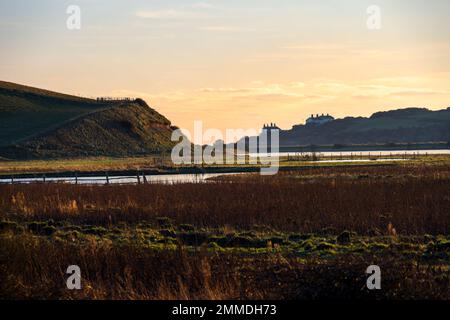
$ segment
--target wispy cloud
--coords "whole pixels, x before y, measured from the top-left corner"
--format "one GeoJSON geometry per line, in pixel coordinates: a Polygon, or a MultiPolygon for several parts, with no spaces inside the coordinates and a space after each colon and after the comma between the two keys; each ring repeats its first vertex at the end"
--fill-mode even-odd
{"type": "Polygon", "coordinates": [[[352,97],[359,98],[363,98],[367,99],[372,98],[398,97],[405,96],[418,96],[441,95],[445,95],[450,93],[448,92],[429,88],[407,87],[394,86],[384,85],[370,84],[368,85],[364,85],[358,86],[353,89],[356,93],[352,97]]]}
{"type": "Polygon", "coordinates": [[[206,13],[186,10],[169,9],[165,10],[156,10],[140,11],[136,12],[136,16],[140,18],[151,19],[192,19],[205,18],[209,16],[206,13]]]}
{"type": "Polygon", "coordinates": [[[135,15],[140,18],[153,19],[186,19],[203,18],[208,16],[208,10],[214,8],[214,6],[207,2],[199,2],[189,5],[179,6],[165,9],[157,10],[141,10],[136,12],[135,15]]]}
{"type": "Polygon", "coordinates": [[[230,32],[245,31],[245,29],[238,28],[229,26],[202,26],[204,27],[200,27],[197,29],[203,31],[220,32],[230,32]]]}
{"type": "MultiPolygon", "coordinates": [[[[252,86],[233,88],[235,87],[213,88],[204,88],[200,90],[200,92],[224,99],[229,99],[235,102],[238,101],[244,101],[250,105],[251,105],[251,101],[258,102],[264,101],[267,102],[276,102],[280,103],[293,102],[293,103],[308,100],[310,101],[324,99],[330,99],[330,96],[306,92],[304,82],[294,82],[282,84],[276,83],[253,82],[252,86]]],[[[254,106],[258,107],[258,103],[254,106]]]]}
{"type": "Polygon", "coordinates": [[[209,9],[215,7],[211,4],[206,2],[197,2],[199,3],[195,3],[190,7],[194,8],[209,9]]]}
{"type": "Polygon", "coordinates": [[[346,96],[356,99],[371,99],[376,100],[390,98],[394,98],[410,96],[430,96],[449,95],[450,92],[424,85],[419,87],[421,77],[400,77],[385,78],[383,82],[381,78],[369,80],[365,83],[341,83],[341,82],[321,80],[313,85],[313,91],[342,97],[346,96]]]}

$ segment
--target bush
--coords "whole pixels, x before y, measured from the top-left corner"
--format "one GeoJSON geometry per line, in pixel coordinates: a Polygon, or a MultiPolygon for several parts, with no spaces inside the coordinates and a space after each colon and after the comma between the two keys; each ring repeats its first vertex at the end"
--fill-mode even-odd
{"type": "Polygon", "coordinates": [[[336,242],[339,244],[344,245],[349,244],[351,241],[351,235],[349,231],[344,231],[336,238],[336,242]]]}
{"type": "Polygon", "coordinates": [[[207,242],[208,238],[209,238],[209,234],[204,232],[183,232],[178,235],[178,237],[183,244],[191,246],[199,246],[206,242],[207,242]]]}
{"type": "Polygon", "coordinates": [[[166,229],[162,229],[164,230],[160,230],[159,232],[163,237],[172,238],[176,238],[177,234],[172,230],[166,229]]]}

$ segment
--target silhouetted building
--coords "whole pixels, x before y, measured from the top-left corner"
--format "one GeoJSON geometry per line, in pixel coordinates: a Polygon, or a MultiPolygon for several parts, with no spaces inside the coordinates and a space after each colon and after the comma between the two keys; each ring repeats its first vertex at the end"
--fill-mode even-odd
{"type": "Polygon", "coordinates": [[[275,123],[272,123],[268,124],[264,124],[263,129],[264,130],[281,130],[275,123]]]}
{"type": "Polygon", "coordinates": [[[328,114],[324,115],[324,114],[321,115],[317,114],[316,116],[312,115],[306,120],[306,124],[309,125],[322,125],[324,124],[335,120],[334,117],[333,117],[328,114]]]}

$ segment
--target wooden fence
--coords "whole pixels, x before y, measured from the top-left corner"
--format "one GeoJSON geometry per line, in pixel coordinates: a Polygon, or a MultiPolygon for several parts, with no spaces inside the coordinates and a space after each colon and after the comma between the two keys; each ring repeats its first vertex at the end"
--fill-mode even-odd
{"type": "Polygon", "coordinates": [[[108,172],[101,173],[97,173],[91,176],[87,175],[79,176],[76,172],[71,176],[66,175],[62,177],[52,176],[49,177],[45,174],[36,174],[32,176],[23,176],[11,175],[10,178],[0,178],[0,184],[15,184],[38,183],[58,183],[87,184],[101,184],[102,181],[104,184],[117,183],[121,183],[114,181],[121,180],[127,180],[122,184],[148,184],[149,182],[144,172],[138,172],[133,176],[128,175],[124,176],[117,176],[111,177],[108,172]]]}

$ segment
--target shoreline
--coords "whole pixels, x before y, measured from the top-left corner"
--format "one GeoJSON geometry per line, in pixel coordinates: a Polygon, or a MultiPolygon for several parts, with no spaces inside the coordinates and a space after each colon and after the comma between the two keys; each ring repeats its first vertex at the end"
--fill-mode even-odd
{"type": "MultiPolygon", "coordinates": [[[[67,159],[53,160],[39,160],[0,162],[0,179],[31,179],[60,178],[87,178],[95,176],[135,177],[144,175],[149,176],[188,174],[213,174],[246,173],[256,173],[268,165],[245,163],[247,164],[187,165],[175,166],[171,164],[170,159],[150,157],[122,158],[102,158],[67,159]]],[[[314,156],[304,155],[280,155],[279,162],[279,171],[288,170],[292,171],[318,167],[326,168],[338,166],[342,167],[400,165],[419,163],[450,163],[450,153],[408,154],[399,152],[388,155],[382,155],[380,151],[375,151],[369,155],[361,153],[349,154],[343,150],[340,154],[328,155],[318,153],[314,156]]]]}
{"type": "Polygon", "coordinates": [[[314,145],[292,146],[280,146],[280,152],[363,152],[372,151],[376,152],[383,151],[419,151],[440,150],[438,149],[446,150],[446,149],[450,150],[450,144],[445,142],[430,142],[428,143],[395,143],[373,144],[360,144],[348,145],[344,144],[332,145],[314,145]]]}
{"type": "MultiPolygon", "coordinates": [[[[106,173],[110,178],[117,177],[130,177],[139,175],[154,176],[192,174],[211,174],[256,173],[260,171],[262,167],[254,166],[248,167],[191,167],[169,168],[151,169],[129,170],[116,170],[72,171],[65,171],[26,173],[18,173],[0,174],[0,179],[27,179],[40,178],[45,176],[45,178],[74,178],[75,176],[79,178],[86,178],[98,176],[105,176],[106,173]]],[[[338,166],[344,168],[348,168],[362,166],[392,166],[397,164],[388,161],[373,161],[372,163],[366,162],[356,163],[344,162],[338,166]]],[[[319,164],[321,168],[336,167],[336,165],[323,163],[319,163],[316,165],[312,164],[308,164],[296,166],[280,166],[279,171],[297,171],[305,169],[317,168],[319,164]]]]}

